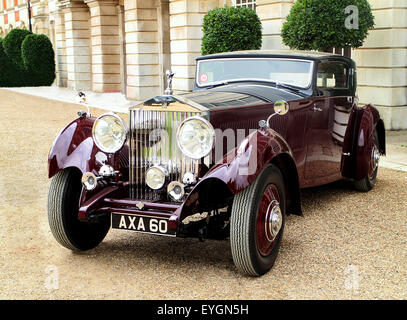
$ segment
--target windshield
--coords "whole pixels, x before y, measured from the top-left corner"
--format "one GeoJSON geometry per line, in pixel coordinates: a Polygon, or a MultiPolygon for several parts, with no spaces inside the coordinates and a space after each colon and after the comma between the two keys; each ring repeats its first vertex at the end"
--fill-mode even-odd
{"type": "Polygon", "coordinates": [[[312,77],[312,62],[307,60],[274,58],[235,58],[233,59],[224,59],[204,60],[198,61],[198,65],[196,81],[199,87],[211,86],[215,83],[237,80],[263,80],[287,84],[302,88],[309,88],[312,77]]]}

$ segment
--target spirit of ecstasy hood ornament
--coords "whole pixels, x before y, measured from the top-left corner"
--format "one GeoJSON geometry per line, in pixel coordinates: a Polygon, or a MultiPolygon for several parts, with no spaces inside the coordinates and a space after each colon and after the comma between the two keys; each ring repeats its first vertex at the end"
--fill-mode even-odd
{"type": "Polygon", "coordinates": [[[167,83],[167,87],[164,92],[165,95],[171,95],[173,94],[172,85],[172,79],[175,74],[171,70],[167,70],[166,73],[167,83]]]}

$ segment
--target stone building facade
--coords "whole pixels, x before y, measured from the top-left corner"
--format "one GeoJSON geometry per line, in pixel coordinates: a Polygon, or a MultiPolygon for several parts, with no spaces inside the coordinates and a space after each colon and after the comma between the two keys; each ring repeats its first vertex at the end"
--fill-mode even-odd
{"type": "MultiPolygon", "coordinates": [[[[262,22],[263,28],[263,49],[279,49],[284,48],[280,34],[281,26],[295,0],[31,0],[32,32],[47,34],[53,43],[56,52],[57,72],[57,85],[70,87],[76,90],[91,90],[97,92],[124,92],[129,99],[142,100],[163,92],[165,84],[165,70],[170,68],[176,73],[173,83],[174,89],[181,92],[192,90],[195,67],[195,58],[200,55],[203,16],[212,8],[226,6],[248,6],[256,10],[262,22]]],[[[352,57],[358,64],[359,99],[361,104],[372,102],[378,107],[388,129],[407,129],[407,0],[370,0],[376,24],[361,48],[353,50],[352,57]]],[[[12,28],[28,28],[28,17],[27,0],[0,0],[0,37],[4,37],[12,28]]]]}

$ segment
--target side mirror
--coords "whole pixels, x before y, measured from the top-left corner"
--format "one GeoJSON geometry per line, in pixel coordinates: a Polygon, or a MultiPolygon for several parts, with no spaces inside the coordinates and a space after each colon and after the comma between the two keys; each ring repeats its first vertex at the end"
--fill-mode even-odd
{"type": "Polygon", "coordinates": [[[276,101],[274,105],[274,110],[276,114],[280,115],[284,115],[288,113],[289,109],[289,105],[286,101],[282,100],[278,101],[276,101]]]}
{"type": "Polygon", "coordinates": [[[274,102],[274,113],[269,116],[267,120],[260,120],[259,123],[259,127],[261,128],[268,127],[269,129],[270,125],[269,123],[271,118],[276,115],[280,115],[281,116],[287,114],[289,110],[289,105],[286,101],[282,100],[281,100],[274,102]]]}

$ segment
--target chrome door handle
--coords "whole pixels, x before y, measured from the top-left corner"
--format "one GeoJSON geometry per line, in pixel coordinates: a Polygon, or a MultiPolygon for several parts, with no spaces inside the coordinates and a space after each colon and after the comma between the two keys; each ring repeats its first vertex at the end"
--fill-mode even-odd
{"type": "Polygon", "coordinates": [[[322,112],[322,109],[315,106],[314,106],[312,110],[315,112],[315,111],[322,112]]]}

